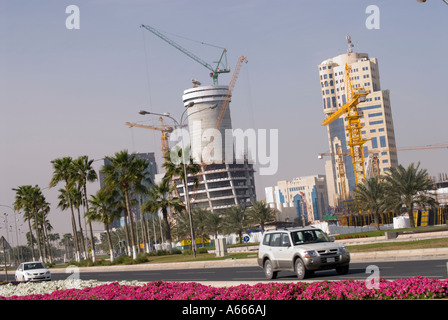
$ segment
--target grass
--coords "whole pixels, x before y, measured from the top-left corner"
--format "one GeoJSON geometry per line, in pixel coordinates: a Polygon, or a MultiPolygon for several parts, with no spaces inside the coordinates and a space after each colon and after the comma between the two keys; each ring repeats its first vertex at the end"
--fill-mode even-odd
{"type": "Polygon", "coordinates": [[[225,257],[218,257],[214,254],[204,253],[197,254],[195,259],[192,255],[172,255],[158,256],[150,257],[148,264],[166,263],[175,262],[180,262],[203,261],[223,260],[230,259],[243,259],[253,257],[255,258],[256,253],[249,253],[229,253],[229,255],[225,257]]]}
{"type": "Polygon", "coordinates": [[[425,232],[444,231],[448,231],[448,226],[430,226],[426,227],[406,228],[399,229],[387,230],[373,231],[361,232],[357,233],[345,234],[335,236],[336,241],[337,240],[354,238],[375,237],[384,236],[386,232],[410,232],[421,233],[425,232]]]}
{"type": "Polygon", "coordinates": [[[399,241],[379,243],[374,243],[361,245],[347,246],[348,250],[352,253],[359,252],[386,251],[387,250],[410,250],[417,249],[440,248],[444,248],[448,247],[448,238],[439,238],[437,239],[430,239],[411,241],[399,241]]]}

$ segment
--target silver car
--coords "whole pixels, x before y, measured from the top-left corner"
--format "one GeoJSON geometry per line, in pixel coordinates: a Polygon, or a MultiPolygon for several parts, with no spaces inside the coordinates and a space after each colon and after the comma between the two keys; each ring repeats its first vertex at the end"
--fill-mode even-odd
{"type": "Polygon", "coordinates": [[[350,255],[346,247],[341,244],[334,243],[333,237],[329,239],[326,234],[322,230],[312,227],[303,227],[299,228],[289,228],[266,231],[263,236],[263,240],[260,244],[258,254],[258,263],[264,270],[267,279],[275,279],[279,271],[294,271],[299,279],[303,279],[313,274],[315,270],[335,269],[338,274],[347,274],[349,270],[350,255]]]}
{"type": "Polygon", "coordinates": [[[15,277],[16,281],[26,281],[24,282],[33,281],[40,281],[44,280],[49,281],[51,280],[51,275],[50,271],[46,268],[42,262],[32,261],[34,262],[27,262],[21,263],[15,273],[15,277]]]}

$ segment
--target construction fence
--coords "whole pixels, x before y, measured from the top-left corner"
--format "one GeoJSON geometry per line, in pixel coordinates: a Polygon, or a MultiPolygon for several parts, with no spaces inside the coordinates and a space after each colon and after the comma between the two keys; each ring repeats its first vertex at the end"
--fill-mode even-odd
{"type": "MultiPolygon", "coordinates": [[[[416,226],[426,226],[446,224],[448,213],[448,206],[441,206],[436,209],[430,209],[414,210],[413,215],[416,226]]],[[[348,214],[343,214],[327,217],[323,220],[337,222],[338,226],[374,226],[374,213],[350,213],[348,214]]],[[[379,225],[388,225],[393,224],[394,218],[402,215],[402,213],[397,214],[391,212],[387,213],[381,213],[379,216],[379,225]]]]}

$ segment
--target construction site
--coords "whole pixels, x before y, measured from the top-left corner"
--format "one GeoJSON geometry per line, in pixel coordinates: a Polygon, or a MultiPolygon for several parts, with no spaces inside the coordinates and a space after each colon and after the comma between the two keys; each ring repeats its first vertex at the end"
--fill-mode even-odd
{"type": "MultiPolygon", "coordinates": [[[[206,209],[212,212],[220,212],[235,205],[250,206],[252,201],[256,201],[256,196],[253,164],[246,160],[238,161],[234,156],[231,160],[225,158],[226,150],[234,150],[233,141],[229,139],[225,140],[226,130],[232,130],[232,124],[229,106],[234,88],[241,68],[247,61],[245,56],[239,57],[228,85],[219,85],[218,76],[223,73],[231,73],[230,68],[227,64],[227,50],[223,49],[214,67],[193,53],[178,44],[153,27],[146,25],[141,25],[141,27],[152,33],[207,69],[212,80],[213,85],[203,85],[197,80],[192,80],[192,87],[185,90],[182,97],[186,114],[185,120],[188,124],[178,123],[178,127],[188,126],[190,144],[185,144],[182,149],[191,151],[189,156],[193,159],[194,163],[200,164],[200,170],[196,175],[188,174],[187,189],[180,177],[174,177],[172,181],[176,188],[175,196],[180,197],[184,203],[188,201],[192,208],[197,207],[206,209]],[[202,155],[212,144],[213,146],[212,155],[206,159],[202,155]],[[209,131],[217,133],[209,137],[209,141],[202,141],[209,131]],[[221,155],[213,154],[219,151],[221,155]],[[218,135],[220,139],[214,141],[218,135]]],[[[126,122],[128,126],[160,131],[161,137],[162,152],[165,162],[170,151],[170,136],[176,128],[164,125],[163,114],[159,118],[161,126],[151,126],[126,122]]],[[[185,137],[181,136],[183,146],[185,137]]]]}
{"type": "MultiPolygon", "coordinates": [[[[396,146],[389,91],[381,89],[378,60],[365,53],[354,52],[351,37],[347,36],[347,53],[323,61],[319,66],[319,73],[325,119],[321,125],[327,128],[329,151],[317,154],[319,159],[329,156],[325,164],[326,192],[317,193],[315,185],[313,194],[301,191],[296,195],[283,195],[277,187],[270,198],[277,198],[278,204],[268,203],[271,207],[277,209],[277,220],[282,222],[282,208],[295,208],[296,216],[284,218],[292,223],[307,224],[327,220],[337,220],[340,225],[362,225],[372,223],[371,214],[362,214],[352,209],[352,192],[361,181],[386,173],[390,168],[398,165],[397,151],[447,148],[448,145],[434,145],[403,147],[396,146]]],[[[206,209],[212,212],[219,212],[236,205],[250,206],[251,202],[256,200],[254,166],[246,159],[237,161],[234,156],[234,141],[226,138],[226,130],[232,130],[231,110],[230,105],[233,90],[236,84],[240,70],[247,61],[245,56],[239,56],[228,85],[218,84],[219,74],[232,73],[227,62],[227,50],[223,48],[214,66],[172,40],[156,29],[147,25],[140,26],[207,69],[212,81],[212,85],[203,85],[198,80],[192,79],[192,87],[184,90],[182,100],[185,108],[182,116],[187,116],[173,127],[164,125],[164,118],[173,118],[168,114],[141,111],[142,114],[159,115],[160,126],[151,126],[126,122],[128,126],[160,131],[162,151],[165,161],[170,150],[169,140],[174,130],[188,127],[189,143],[184,145],[185,136],[182,136],[182,149],[190,151],[190,158],[201,166],[197,174],[189,174],[186,187],[180,177],[175,177],[172,182],[176,187],[176,196],[192,206],[206,209]],[[228,159],[227,154],[230,149],[234,158],[228,159]]],[[[421,219],[421,214],[417,212],[416,221],[430,221],[444,224],[445,206],[435,211],[429,214],[430,218],[421,219]]],[[[380,217],[383,224],[391,223],[392,216],[385,214],[380,217]]],[[[291,189],[305,190],[299,186],[291,189]]],[[[290,193],[283,187],[283,193],[290,193]]]]}

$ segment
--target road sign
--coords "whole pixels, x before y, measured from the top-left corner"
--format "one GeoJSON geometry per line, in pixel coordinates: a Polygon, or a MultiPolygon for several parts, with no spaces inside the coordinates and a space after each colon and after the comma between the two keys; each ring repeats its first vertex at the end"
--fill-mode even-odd
{"type": "Polygon", "coordinates": [[[4,245],[5,252],[6,251],[11,250],[11,246],[10,245],[4,237],[2,236],[0,239],[0,244],[2,247],[1,246],[2,250],[4,245]]]}

